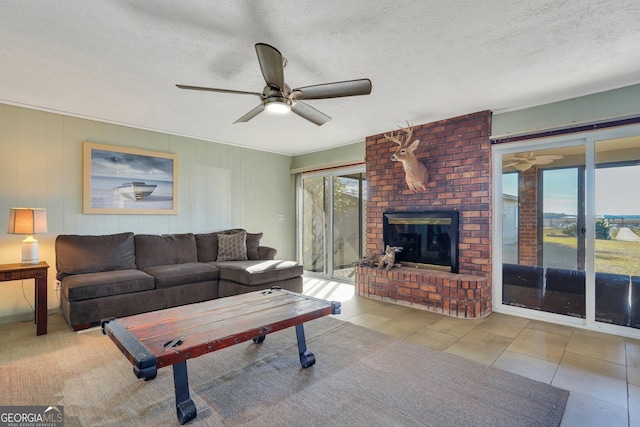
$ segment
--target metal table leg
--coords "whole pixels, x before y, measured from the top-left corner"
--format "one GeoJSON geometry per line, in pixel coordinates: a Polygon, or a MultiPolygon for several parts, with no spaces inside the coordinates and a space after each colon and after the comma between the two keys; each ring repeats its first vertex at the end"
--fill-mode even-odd
{"type": "Polygon", "coordinates": [[[189,392],[187,366],[186,361],[184,361],[173,365],[174,384],[175,392],[177,417],[180,424],[182,425],[197,417],[197,411],[193,402],[190,398],[189,392]]]}
{"type": "Polygon", "coordinates": [[[298,346],[298,350],[301,364],[303,368],[307,368],[315,364],[315,355],[311,351],[307,350],[303,324],[299,324],[295,326],[298,346]]]}

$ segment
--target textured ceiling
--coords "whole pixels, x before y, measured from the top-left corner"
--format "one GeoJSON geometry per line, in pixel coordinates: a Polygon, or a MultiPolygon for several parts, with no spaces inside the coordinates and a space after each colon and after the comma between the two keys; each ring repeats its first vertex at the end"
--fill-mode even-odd
{"type": "Polygon", "coordinates": [[[640,83],[640,3],[636,0],[547,0],[448,0],[386,1],[366,0],[168,1],[82,0],[39,1],[5,0],[0,3],[0,102],[153,130],[292,155],[306,153],[360,141],[367,136],[391,130],[407,121],[420,124],[482,110],[503,111],[547,103],[640,83]],[[177,90],[175,83],[260,92],[264,85],[253,45],[259,41],[276,46],[288,60],[284,76],[291,87],[370,77],[373,84],[372,95],[307,102],[334,119],[319,127],[293,114],[279,117],[264,113],[246,123],[232,123],[260,103],[256,96],[177,90]]]}

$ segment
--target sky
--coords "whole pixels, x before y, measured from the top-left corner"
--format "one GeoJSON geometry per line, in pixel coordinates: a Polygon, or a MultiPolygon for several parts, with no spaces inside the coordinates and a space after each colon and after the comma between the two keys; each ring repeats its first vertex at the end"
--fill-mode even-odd
{"type": "Polygon", "coordinates": [[[91,175],[95,176],[116,177],[120,176],[130,179],[150,179],[164,181],[173,181],[173,160],[162,157],[156,157],[95,149],[91,150],[91,175]]]}
{"type": "MultiPolygon", "coordinates": [[[[628,166],[623,167],[596,169],[596,215],[640,215],[640,188],[640,166],[628,166]]],[[[564,213],[571,215],[577,215],[577,171],[573,169],[546,170],[544,177],[544,212],[553,213],[564,213]]],[[[503,193],[517,195],[517,173],[503,175],[503,193]]]]}

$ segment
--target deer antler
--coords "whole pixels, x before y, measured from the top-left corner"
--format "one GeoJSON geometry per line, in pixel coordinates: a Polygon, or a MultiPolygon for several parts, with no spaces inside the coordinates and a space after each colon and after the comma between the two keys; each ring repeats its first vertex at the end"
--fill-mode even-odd
{"type": "Polygon", "coordinates": [[[407,128],[400,127],[401,130],[407,133],[406,139],[403,141],[400,137],[400,131],[397,131],[397,135],[394,131],[388,134],[384,134],[385,137],[391,141],[395,142],[400,148],[404,148],[410,141],[412,136],[413,131],[413,127],[407,120],[407,128]]]}

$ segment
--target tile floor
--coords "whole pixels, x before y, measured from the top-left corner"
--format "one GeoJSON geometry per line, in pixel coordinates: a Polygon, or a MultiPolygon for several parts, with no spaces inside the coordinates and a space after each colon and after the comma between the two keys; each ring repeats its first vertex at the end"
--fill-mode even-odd
{"type": "Polygon", "coordinates": [[[417,309],[356,296],[352,285],[305,277],[304,292],[321,298],[342,301],[342,313],[337,318],[413,342],[437,350],[458,355],[475,361],[569,390],[570,395],[560,427],[585,426],[640,426],[640,341],[502,314],[494,313],[483,319],[474,320],[453,318],[417,309]]]}
{"type": "MultiPolygon", "coordinates": [[[[635,426],[640,427],[640,341],[496,313],[479,320],[458,319],[403,306],[355,296],[353,285],[313,278],[305,277],[304,292],[313,296],[342,302],[342,314],[335,317],[437,350],[455,354],[481,363],[529,377],[570,391],[570,395],[560,427],[577,426],[581,427],[596,426],[600,427],[635,426]]],[[[4,337],[3,343],[27,344],[35,339],[55,339],[66,334],[75,333],[66,323],[60,313],[49,316],[48,335],[35,337],[35,326],[31,321],[0,325],[0,336],[4,337]]]]}

